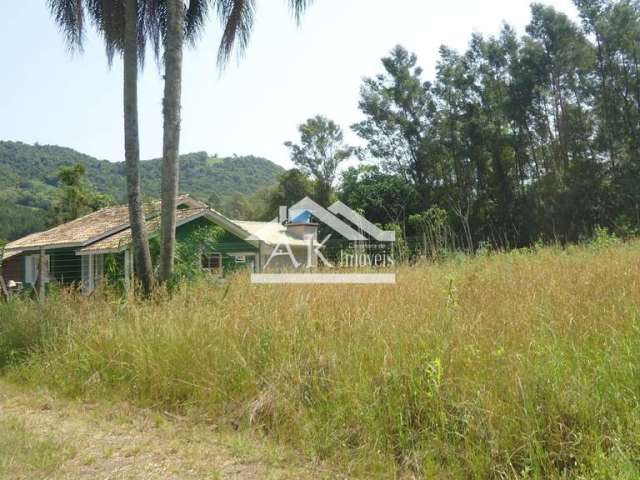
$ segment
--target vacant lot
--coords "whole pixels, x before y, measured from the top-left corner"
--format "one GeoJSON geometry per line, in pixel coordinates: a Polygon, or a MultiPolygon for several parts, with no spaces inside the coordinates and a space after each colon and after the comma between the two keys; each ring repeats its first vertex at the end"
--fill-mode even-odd
{"type": "Polygon", "coordinates": [[[349,476],[389,476],[457,478],[638,478],[640,469],[640,244],[609,241],[578,248],[550,248],[471,258],[459,257],[437,264],[400,268],[397,285],[349,287],[253,286],[243,277],[234,278],[228,286],[192,285],[173,295],[145,303],[121,300],[107,294],[86,300],[62,293],[42,308],[27,301],[0,306],[0,357],[9,380],[29,385],[45,385],[59,394],[88,401],[127,402],[153,412],[167,413],[238,434],[259,434],[310,459],[332,465],[349,476]]]}

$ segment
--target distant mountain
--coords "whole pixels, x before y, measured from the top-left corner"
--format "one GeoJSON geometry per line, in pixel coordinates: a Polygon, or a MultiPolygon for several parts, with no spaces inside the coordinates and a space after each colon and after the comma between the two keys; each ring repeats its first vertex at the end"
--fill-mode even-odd
{"type": "MultiPolygon", "coordinates": [[[[97,159],[68,148],[48,145],[30,145],[20,142],[0,141],[0,239],[12,239],[43,227],[46,220],[44,212],[48,209],[57,187],[57,172],[60,167],[78,164],[85,165],[88,181],[101,193],[108,194],[120,203],[125,203],[125,162],[116,163],[97,159]],[[13,228],[16,218],[24,218],[19,227],[13,228]],[[18,206],[10,213],[6,210],[12,205],[18,206]]],[[[236,156],[225,158],[210,156],[204,151],[181,156],[180,169],[180,193],[187,193],[206,202],[214,192],[222,202],[236,193],[247,194],[269,187],[277,182],[277,177],[285,170],[267,159],[250,156],[236,156]]],[[[142,161],[141,170],[144,196],[158,198],[160,193],[161,159],[142,161]]]]}

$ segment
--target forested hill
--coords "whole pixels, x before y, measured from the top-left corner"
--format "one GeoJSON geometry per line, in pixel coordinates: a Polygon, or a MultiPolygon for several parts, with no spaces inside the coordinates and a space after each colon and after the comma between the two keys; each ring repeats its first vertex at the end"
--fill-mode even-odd
{"type": "MultiPolygon", "coordinates": [[[[116,163],[97,159],[68,148],[48,145],[30,145],[20,142],[0,141],[0,239],[14,238],[44,226],[45,214],[54,196],[58,183],[56,174],[60,167],[81,164],[85,167],[88,181],[100,192],[111,196],[115,201],[125,203],[125,167],[123,162],[116,163]],[[8,212],[13,206],[13,212],[8,212]]],[[[263,158],[248,156],[236,156],[228,158],[212,157],[204,151],[181,156],[180,171],[180,191],[205,201],[214,193],[222,200],[228,199],[235,193],[249,194],[275,184],[283,169],[272,162],[263,158]]],[[[144,195],[150,197],[160,197],[161,159],[142,161],[141,169],[144,195]]]]}

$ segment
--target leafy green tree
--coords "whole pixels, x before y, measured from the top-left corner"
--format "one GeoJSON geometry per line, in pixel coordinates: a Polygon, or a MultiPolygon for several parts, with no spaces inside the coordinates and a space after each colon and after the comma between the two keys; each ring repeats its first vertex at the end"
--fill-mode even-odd
{"type": "Polygon", "coordinates": [[[358,106],[366,118],[351,128],[369,143],[362,154],[381,161],[385,170],[401,175],[422,190],[437,183],[437,156],[432,143],[433,123],[436,106],[431,93],[431,84],[422,79],[423,70],[417,64],[417,57],[400,46],[396,46],[388,57],[382,59],[384,73],[372,78],[365,79],[361,88],[361,98],[358,106]]]}
{"type": "Polygon", "coordinates": [[[209,225],[205,226],[201,226],[185,239],[181,241],[177,244],[176,257],[176,270],[174,280],[177,284],[180,280],[192,280],[205,274],[201,264],[201,256],[205,253],[211,253],[219,250],[220,246],[220,242],[226,233],[224,229],[215,225],[209,225]]]}
{"type": "Polygon", "coordinates": [[[417,193],[412,185],[399,175],[384,173],[376,165],[362,165],[347,169],[343,174],[339,194],[340,200],[350,207],[359,211],[370,221],[380,224],[391,224],[404,225],[408,214],[416,209],[419,204],[417,193]]]}
{"type": "Polygon", "coordinates": [[[297,169],[291,169],[281,175],[277,186],[275,190],[275,194],[271,203],[273,207],[284,205],[290,205],[301,200],[307,196],[312,195],[313,191],[313,184],[306,175],[297,169]]]}
{"type": "Polygon", "coordinates": [[[355,149],[345,144],[343,131],[336,123],[319,115],[309,119],[303,124],[299,126],[300,140],[299,145],[289,141],[284,144],[289,148],[292,161],[304,173],[312,176],[316,183],[316,201],[323,206],[328,206],[331,201],[331,196],[339,165],[353,155],[355,149]]]}
{"type": "Polygon", "coordinates": [[[303,173],[297,169],[291,169],[281,175],[277,185],[269,189],[264,194],[264,199],[260,202],[255,202],[264,206],[264,210],[258,213],[257,218],[264,220],[270,220],[277,216],[279,206],[291,206],[305,197],[309,196],[313,196],[314,190],[313,182],[303,173]]]}
{"type": "Polygon", "coordinates": [[[58,177],[60,184],[58,197],[51,207],[51,219],[54,224],[61,224],[80,217],[104,207],[113,202],[112,199],[104,195],[97,193],[94,188],[87,183],[85,177],[85,168],[81,165],[73,165],[75,166],[61,168],[58,173],[58,177]]]}
{"type": "Polygon", "coordinates": [[[595,40],[595,67],[592,71],[595,77],[593,107],[597,115],[595,127],[597,134],[595,145],[598,150],[607,156],[613,166],[631,160],[636,162],[640,161],[640,111],[638,107],[640,100],[640,66],[638,62],[640,51],[638,40],[640,33],[640,8],[637,2],[629,0],[618,1],[604,0],[573,0],[579,10],[585,32],[595,40]]]}
{"type": "Polygon", "coordinates": [[[212,192],[207,201],[208,205],[215,210],[220,210],[222,205],[222,203],[220,197],[216,192],[212,192]]]}
{"type": "Polygon", "coordinates": [[[224,215],[233,219],[240,220],[253,220],[255,217],[254,213],[255,211],[255,206],[250,197],[239,193],[237,193],[224,203],[222,210],[223,210],[224,215]]]}

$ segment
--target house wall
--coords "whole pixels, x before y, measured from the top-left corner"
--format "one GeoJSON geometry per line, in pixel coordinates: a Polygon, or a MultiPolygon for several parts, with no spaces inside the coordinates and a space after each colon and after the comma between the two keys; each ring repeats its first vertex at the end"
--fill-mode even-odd
{"type": "Polygon", "coordinates": [[[104,286],[113,287],[117,289],[127,289],[129,280],[127,276],[129,273],[125,267],[125,252],[115,253],[84,255],[78,256],[80,263],[81,275],[80,280],[73,284],[80,286],[83,294],[89,294],[99,287],[104,286]]]}
{"type": "Polygon", "coordinates": [[[65,285],[76,284],[80,284],[82,277],[82,260],[80,256],[76,255],[76,249],[58,249],[47,251],[50,256],[50,277],[60,283],[65,285]]]}
{"type": "Polygon", "coordinates": [[[21,254],[10,257],[8,260],[3,260],[0,272],[1,272],[5,282],[13,281],[18,282],[24,282],[24,269],[25,259],[24,254],[21,254]]]}
{"type": "MultiPolygon", "coordinates": [[[[74,249],[54,249],[45,251],[47,258],[48,269],[45,276],[45,282],[54,281],[64,285],[79,284],[81,280],[81,258],[77,256],[74,249]]],[[[11,262],[15,258],[20,258],[20,265],[15,265],[11,264],[10,268],[14,269],[14,276],[19,273],[21,279],[15,281],[30,282],[36,279],[32,278],[34,265],[37,265],[38,259],[38,253],[29,253],[27,254],[22,254],[17,257],[10,258],[7,262],[11,262]],[[26,272],[31,266],[30,275],[26,272]]]]}
{"type": "MultiPolygon", "coordinates": [[[[252,260],[251,258],[247,258],[246,264],[240,263],[236,263],[234,253],[239,253],[256,254],[258,250],[254,246],[220,227],[224,230],[223,236],[212,247],[213,252],[206,253],[221,253],[223,268],[226,272],[239,268],[244,268],[249,266],[252,260]]],[[[188,241],[196,231],[204,227],[218,226],[206,218],[202,217],[181,226],[176,229],[176,241],[181,242],[188,241]]]]}
{"type": "MultiPolygon", "coordinates": [[[[24,284],[34,286],[38,278],[38,273],[40,265],[40,257],[39,253],[25,253],[24,272],[24,284]]],[[[44,283],[47,284],[50,278],[50,257],[49,253],[45,253],[44,258],[44,269],[43,275],[44,283]]]]}
{"type": "MultiPolygon", "coordinates": [[[[285,255],[277,255],[269,260],[273,250],[269,248],[263,247],[262,263],[266,272],[286,271],[298,273],[304,273],[307,268],[308,256],[308,247],[303,247],[295,246],[291,248],[293,256],[299,265],[296,269],[290,256],[284,247],[280,247],[280,251],[287,254],[285,255]]],[[[315,256],[312,256],[311,263],[313,267],[317,266],[317,262],[315,256]]]]}

